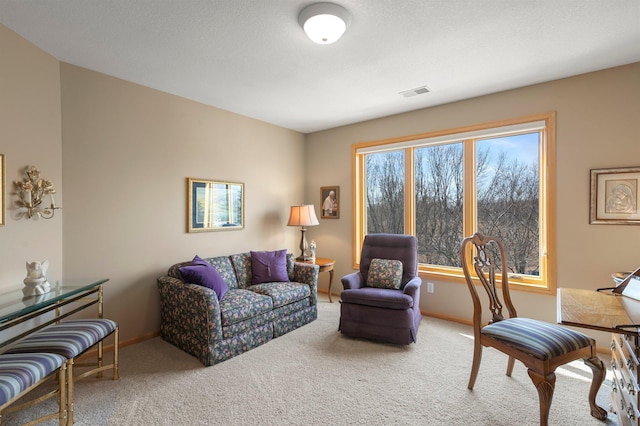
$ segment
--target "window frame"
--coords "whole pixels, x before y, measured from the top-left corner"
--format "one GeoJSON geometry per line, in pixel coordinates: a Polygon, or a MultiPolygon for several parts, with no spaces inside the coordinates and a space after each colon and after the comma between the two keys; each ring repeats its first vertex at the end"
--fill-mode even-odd
{"type": "MultiPolygon", "coordinates": [[[[414,152],[415,148],[445,141],[462,141],[464,148],[463,160],[465,169],[464,184],[463,235],[471,235],[476,230],[475,140],[503,134],[510,135],[531,131],[531,126],[538,125],[540,134],[539,168],[540,198],[539,226],[540,240],[540,273],[539,277],[529,276],[509,275],[510,289],[555,295],[557,286],[557,274],[555,213],[556,145],[555,137],[556,129],[556,111],[479,124],[375,141],[352,143],[352,163],[353,211],[353,249],[352,256],[354,270],[359,268],[360,254],[365,234],[366,216],[366,183],[365,156],[371,153],[401,149],[405,151],[405,222],[404,233],[415,236],[415,223],[414,152]]],[[[440,281],[465,283],[462,268],[419,264],[419,275],[440,281]]]]}

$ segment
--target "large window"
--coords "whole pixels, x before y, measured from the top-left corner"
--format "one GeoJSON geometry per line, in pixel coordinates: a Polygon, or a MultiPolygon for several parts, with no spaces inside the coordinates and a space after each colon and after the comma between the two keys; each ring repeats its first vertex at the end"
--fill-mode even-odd
{"type": "Polygon", "coordinates": [[[445,280],[460,280],[462,276],[459,252],[461,239],[477,231],[501,238],[505,247],[511,284],[536,291],[555,292],[555,260],[550,256],[553,226],[553,193],[549,183],[554,181],[554,151],[555,113],[543,115],[389,140],[356,144],[353,150],[355,174],[355,214],[354,257],[357,264],[363,235],[380,232],[413,234],[418,238],[420,272],[445,280]]]}

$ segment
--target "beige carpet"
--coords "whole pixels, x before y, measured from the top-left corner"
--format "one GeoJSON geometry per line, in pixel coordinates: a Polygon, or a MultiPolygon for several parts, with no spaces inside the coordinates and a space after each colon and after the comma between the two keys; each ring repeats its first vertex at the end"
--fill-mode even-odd
{"type": "MultiPolygon", "coordinates": [[[[448,425],[538,425],[538,397],[524,367],[518,362],[511,378],[505,376],[506,356],[486,348],[474,392],[466,389],[471,362],[472,344],[471,327],[426,317],[421,324],[418,343],[407,347],[399,347],[346,338],[338,333],[339,304],[320,299],[318,320],[249,352],[212,367],[204,367],[192,357],[158,338],[124,348],[121,352],[121,379],[117,381],[89,379],[76,384],[76,425],[448,425]]],[[[557,382],[549,423],[557,426],[617,425],[613,413],[602,423],[590,416],[587,396],[592,372],[583,364],[578,362],[557,370],[557,382]]],[[[607,379],[598,396],[599,403],[608,411],[610,383],[607,379]]],[[[3,425],[19,424],[19,416],[13,415],[3,419],[3,425]]]]}

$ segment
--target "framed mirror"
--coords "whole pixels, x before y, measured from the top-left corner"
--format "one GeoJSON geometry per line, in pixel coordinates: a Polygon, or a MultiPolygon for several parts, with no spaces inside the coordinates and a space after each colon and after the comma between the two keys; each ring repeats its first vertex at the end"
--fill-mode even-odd
{"type": "Polygon", "coordinates": [[[238,230],[244,228],[244,183],[187,178],[188,205],[187,210],[187,232],[197,232],[238,230]]]}

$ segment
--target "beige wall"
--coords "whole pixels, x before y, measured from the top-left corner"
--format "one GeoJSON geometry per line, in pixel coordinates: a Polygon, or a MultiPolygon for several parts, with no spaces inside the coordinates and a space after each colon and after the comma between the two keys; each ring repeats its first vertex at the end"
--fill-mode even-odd
{"type": "MultiPolygon", "coordinates": [[[[630,65],[523,88],[343,127],[307,135],[307,171],[306,192],[309,200],[319,204],[318,187],[338,184],[341,189],[341,218],[337,220],[321,220],[321,225],[310,229],[308,237],[316,239],[319,255],[339,259],[335,269],[337,278],[352,271],[351,235],[353,226],[351,144],[358,142],[389,138],[488,122],[557,110],[557,238],[558,286],[593,289],[612,285],[610,274],[615,271],[633,270],[640,265],[637,245],[640,238],[640,226],[589,225],[589,185],[590,169],[640,165],[640,63],[630,65]]],[[[435,294],[422,293],[421,308],[425,313],[464,320],[471,320],[471,300],[465,285],[436,281],[424,276],[423,281],[435,281],[435,294]]],[[[513,297],[520,314],[550,321],[556,320],[556,297],[516,292],[513,297]]],[[[601,345],[606,345],[606,337],[597,336],[601,345]]],[[[332,287],[338,292],[341,285],[332,287]]]]}
{"type": "Polygon", "coordinates": [[[298,133],[70,65],[61,64],[64,177],[66,200],[64,218],[64,277],[110,277],[105,289],[105,310],[108,316],[121,322],[123,341],[159,331],[159,305],[156,280],[173,263],[191,259],[194,255],[211,256],[248,251],[286,248],[295,250],[299,235],[299,229],[287,227],[288,207],[303,201],[304,157],[304,136],[298,133]],[[186,177],[244,182],[245,186],[245,230],[193,233],[186,233],[186,177]]]}
{"type": "Polygon", "coordinates": [[[5,226],[0,226],[0,293],[21,288],[26,274],[25,261],[49,260],[50,266],[47,275],[52,284],[63,277],[63,252],[62,248],[63,232],[62,216],[58,214],[52,219],[16,219],[17,210],[14,206],[15,199],[13,182],[23,180],[26,165],[35,165],[41,172],[42,177],[52,182],[57,191],[56,202],[64,206],[62,174],[60,86],[59,64],[57,60],[34,46],[4,26],[0,25],[0,152],[5,155],[5,226]]]}

